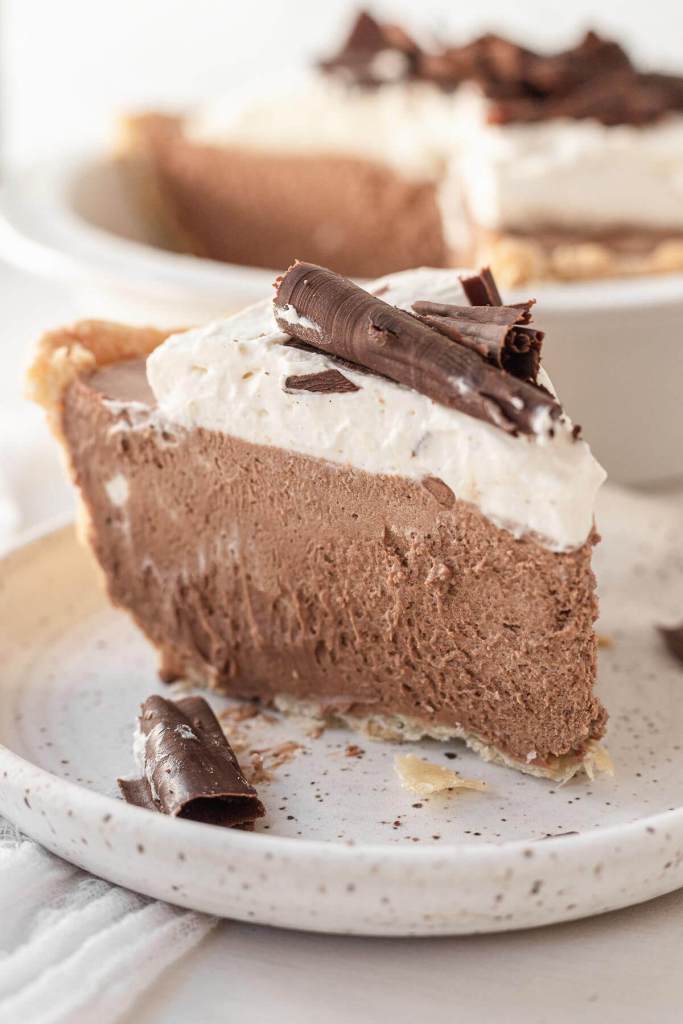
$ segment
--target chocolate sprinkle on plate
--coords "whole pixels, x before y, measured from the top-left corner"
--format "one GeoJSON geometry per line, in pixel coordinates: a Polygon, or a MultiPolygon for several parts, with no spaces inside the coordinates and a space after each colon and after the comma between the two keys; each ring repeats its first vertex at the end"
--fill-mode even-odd
{"type": "Polygon", "coordinates": [[[153,694],[142,705],[139,726],[144,742],[144,770],[142,779],[119,779],[118,783],[124,799],[128,802],[172,816],[227,827],[250,828],[255,820],[266,813],[254,789],[243,776],[236,757],[208,703],[202,697],[188,697],[174,702],[153,694]]]}

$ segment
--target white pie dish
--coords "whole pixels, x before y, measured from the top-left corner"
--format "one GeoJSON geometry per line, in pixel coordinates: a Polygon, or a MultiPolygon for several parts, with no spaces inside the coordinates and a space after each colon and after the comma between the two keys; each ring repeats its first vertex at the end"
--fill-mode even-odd
{"type": "MultiPolygon", "coordinates": [[[[10,178],[0,193],[0,255],[12,263],[51,279],[66,281],[73,289],[76,307],[83,316],[102,316],[124,321],[182,325],[220,317],[267,295],[277,270],[229,265],[159,249],[136,209],[116,162],[88,154],[41,164],[10,178]]],[[[683,475],[683,404],[679,395],[683,374],[683,348],[678,335],[683,317],[683,273],[659,276],[583,283],[531,285],[510,298],[537,297],[538,323],[546,329],[545,364],[565,404],[613,479],[636,484],[659,481],[683,475]]]]}

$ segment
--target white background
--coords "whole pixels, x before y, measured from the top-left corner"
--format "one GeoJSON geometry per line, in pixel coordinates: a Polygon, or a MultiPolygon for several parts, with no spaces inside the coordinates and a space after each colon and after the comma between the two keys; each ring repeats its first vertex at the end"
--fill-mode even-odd
{"type": "MultiPolygon", "coordinates": [[[[327,52],[357,7],[348,0],[47,0],[0,0],[2,14],[0,68],[6,158],[15,161],[81,144],[90,139],[107,139],[115,111],[149,103],[172,105],[192,101],[258,75],[327,52]]],[[[589,25],[617,34],[644,62],[683,66],[683,4],[678,0],[559,0],[383,0],[372,7],[438,38],[466,39],[484,29],[508,30],[523,42],[563,46],[589,25]]]]}
{"type": "MultiPolygon", "coordinates": [[[[681,1021],[681,937],[683,893],[600,919],[522,934],[458,939],[406,941],[337,939],[282,932],[227,923],[152,992],[129,1018],[130,1024],[224,1021],[334,1024],[351,1019],[359,1024],[451,1021],[630,1024],[647,1020],[668,1024],[681,1021]]],[[[345,0],[19,0],[0,0],[0,156],[14,167],[110,138],[116,111],[148,104],[181,104],[324,52],[354,7],[345,0]]],[[[530,42],[562,45],[589,23],[615,32],[647,62],[683,66],[683,2],[551,2],[397,0],[375,5],[424,28],[465,37],[482,28],[505,28],[530,42]]],[[[40,329],[68,320],[73,314],[70,297],[61,290],[0,267],[0,463],[20,499],[22,524],[28,525],[66,505],[68,494],[37,410],[25,411],[19,396],[20,369],[30,341],[40,329]]]]}

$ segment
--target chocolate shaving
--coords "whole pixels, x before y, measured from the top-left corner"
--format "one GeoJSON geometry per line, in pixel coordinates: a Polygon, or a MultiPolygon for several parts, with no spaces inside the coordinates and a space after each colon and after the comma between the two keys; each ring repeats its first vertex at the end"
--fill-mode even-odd
{"type": "Polygon", "coordinates": [[[465,307],[422,300],[413,303],[413,309],[421,321],[453,340],[467,346],[477,352],[491,363],[524,380],[536,381],[540,363],[543,332],[525,325],[529,323],[531,302],[518,306],[477,306],[465,307]]]}
{"type": "MultiPolygon", "coordinates": [[[[490,330],[489,334],[493,348],[489,353],[481,352],[512,374],[535,382],[540,368],[542,342],[544,337],[544,332],[526,327],[531,321],[531,308],[536,300],[504,306],[493,275],[489,267],[483,267],[478,274],[459,278],[467,298],[474,308],[487,306],[504,311],[517,311],[518,318],[510,323],[510,329],[503,338],[498,349],[495,348],[496,342],[490,330]]],[[[500,312],[489,315],[488,324],[504,324],[510,320],[513,312],[500,312]]],[[[548,395],[552,394],[544,387],[538,385],[548,395]]]]}
{"type": "Polygon", "coordinates": [[[327,394],[357,392],[360,388],[336,369],[330,369],[322,372],[287,377],[285,381],[285,391],[304,391],[327,394]]]}
{"type": "Polygon", "coordinates": [[[449,61],[461,78],[475,81],[490,101],[488,119],[490,123],[532,122],[562,117],[577,119],[593,118],[608,126],[623,124],[639,125],[653,122],[670,111],[680,109],[683,103],[683,80],[674,76],[660,76],[639,72],[619,44],[589,31],[577,45],[555,54],[539,54],[496,36],[485,36],[466,47],[449,51],[449,61]]]}
{"type": "Polygon", "coordinates": [[[339,77],[348,84],[364,87],[374,87],[391,82],[407,80],[415,76],[420,58],[420,50],[416,43],[400,26],[379,22],[366,12],[360,11],[344,44],[335,56],[319,63],[319,67],[327,73],[339,77]]]}
{"type": "Polygon", "coordinates": [[[627,124],[637,126],[651,123],[673,109],[680,109],[681,101],[675,99],[676,90],[659,84],[650,77],[627,70],[614,72],[597,80],[590,79],[574,87],[569,94],[549,97],[541,102],[527,97],[497,100],[488,108],[487,120],[493,124],[544,122],[551,118],[596,119],[606,126],[627,124]]]}
{"type": "Polygon", "coordinates": [[[333,272],[312,264],[297,262],[276,283],[275,318],[282,331],[313,347],[379,373],[400,384],[408,386],[442,404],[481,419],[509,433],[535,434],[560,416],[561,408],[555,399],[529,381],[519,379],[493,365],[468,346],[457,344],[410,313],[390,305],[333,272]],[[291,308],[298,314],[296,324],[281,314],[291,308]]]}
{"type": "MultiPolygon", "coordinates": [[[[358,373],[376,377],[381,375],[370,370],[366,367],[362,367],[348,360],[335,356],[334,361],[342,368],[358,373]]],[[[314,346],[294,337],[288,337],[283,343],[283,345],[312,353],[320,354],[320,347],[314,346]]]]}
{"type": "Polygon", "coordinates": [[[250,827],[256,819],[265,815],[265,810],[256,793],[243,776],[236,757],[208,703],[202,697],[188,697],[174,702],[153,694],[143,703],[138,725],[144,738],[144,775],[140,780],[119,779],[118,783],[124,799],[128,802],[172,816],[228,827],[250,827]]]}
{"type": "MultiPolygon", "coordinates": [[[[464,277],[460,276],[460,282],[467,297],[472,306],[502,306],[503,302],[492,273],[489,267],[483,267],[478,274],[464,277]]],[[[530,309],[532,302],[526,306],[527,318],[526,323],[530,318],[530,309]]]]}
{"type": "Polygon", "coordinates": [[[570,94],[575,88],[617,72],[632,73],[634,69],[626,53],[618,43],[603,38],[589,30],[576,45],[553,54],[540,54],[508,40],[492,35],[485,36],[471,44],[472,76],[490,99],[528,98],[541,104],[551,98],[570,94]]]}
{"type": "Polygon", "coordinates": [[[542,54],[495,34],[488,33],[464,45],[450,46],[433,53],[424,52],[400,26],[381,23],[362,11],[338,54],[319,65],[325,72],[342,78],[347,83],[366,88],[378,87],[390,81],[422,80],[430,82],[445,90],[453,90],[465,82],[474,82],[489,101],[488,120],[497,124],[534,122],[559,117],[595,119],[606,125],[652,123],[671,111],[683,111],[683,76],[639,72],[619,43],[589,31],[576,45],[552,54],[542,54]]]}
{"type": "Polygon", "coordinates": [[[658,627],[658,631],[662,637],[669,652],[679,661],[683,664],[683,621],[678,627],[658,627]]]}

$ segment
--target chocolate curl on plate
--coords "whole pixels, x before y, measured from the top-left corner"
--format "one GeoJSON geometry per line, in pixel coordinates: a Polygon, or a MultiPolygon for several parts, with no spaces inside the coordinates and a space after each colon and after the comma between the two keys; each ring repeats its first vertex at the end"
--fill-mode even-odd
{"type": "Polygon", "coordinates": [[[276,321],[283,332],[313,347],[375,372],[426,395],[439,403],[485,421],[509,433],[535,434],[548,428],[561,414],[561,408],[553,397],[527,381],[520,380],[492,365],[470,348],[456,344],[406,311],[392,306],[337,274],[313,264],[297,262],[276,282],[274,309],[276,321]]]}
{"type": "Polygon", "coordinates": [[[188,697],[175,702],[153,695],[144,702],[138,724],[144,741],[144,775],[140,780],[118,779],[119,787],[126,801],[176,817],[228,827],[251,827],[254,821],[266,812],[256,793],[243,776],[234,753],[208,703],[202,697],[188,697]]]}
{"type": "Polygon", "coordinates": [[[658,627],[658,630],[670,654],[683,664],[683,621],[678,627],[658,627]]]}
{"type": "Polygon", "coordinates": [[[491,305],[466,307],[420,300],[414,303],[412,307],[420,320],[454,341],[467,346],[477,352],[491,363],[521,379],[535,381],[539,370],[543,332],[529,327],[531,302],[516,306],[491,305]]]}

